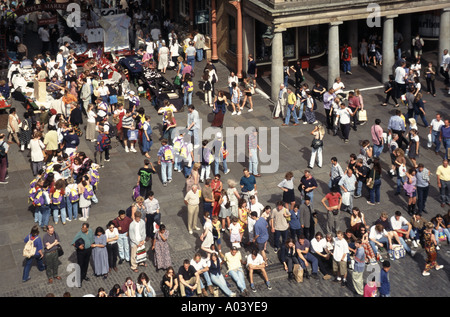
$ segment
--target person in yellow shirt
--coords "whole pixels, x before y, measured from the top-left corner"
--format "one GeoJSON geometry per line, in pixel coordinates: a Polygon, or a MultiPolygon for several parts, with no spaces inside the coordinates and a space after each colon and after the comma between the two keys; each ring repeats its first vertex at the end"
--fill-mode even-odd
{"type": "Polygon", "coordinates": [[[438,188],[439,186],[441,201],[441,207],[445,207],[445,204],[450,205],[450,172],[450,168],[448,165],[448,159],[444,159],[442,165],[438,166],[438,167],[436,171],[437,181],[438,188]]]}
{"type": "Polygon", "coordinates": [[[297,115],[295,109],[295,107],[297,99],[295,94],[292,90],[291,88],[287,88],[288,95],[287,102],[287,111],[285,119],[285,122],[281,125],[284,126],[288,126],[290,122],[291,113],[292,113],[294,120],[294,126],[297,126],[299,123],[297,115]]]}

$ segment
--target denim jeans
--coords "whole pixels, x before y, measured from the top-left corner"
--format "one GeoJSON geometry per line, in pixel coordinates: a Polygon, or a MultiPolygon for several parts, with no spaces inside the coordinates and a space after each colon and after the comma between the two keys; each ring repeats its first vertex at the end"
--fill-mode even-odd
{"type": "MultiPolygon", "coordinates": [[[[309,252],[305,255],[304,253],[303,255],[306,260],[310,263],[311,263],[311,267],[312,273],[317,273],[318,271],[318,259],[310,253],[309,252]]],[[[304,261],[301,259],[299,259],[300,264],[305,271],[306,269],[306,267],[304,261]]]]}
{"type": "Polygon", "coordinates": [[[117,241],[117,242],[119,249],[119,258],[122,260],[130,261],[130,256],[129,239],[127,235],[128,234],[119,234],[119,238],[117,241]]]}
{"type": "Polygon", "coordinates": [[[258,173],[258,156],[257,149],[250,149],[249,151],[251,154],[251,156],[249,156],[249,173],[255,175],[259,174],[258,173]]]}
{"type": "Polygon", "coordinates": [[[39,207],[35,207],[34,216],[34,222],[39,224],[40,226],[42,222],[42,215],[41,208],[39,207]]]}
{"type": "Polygon", "coordinates": [[[432,143],[435,144],[436,148],[435,147],[435,152],[439,152],[440,151],[441,141],[439,139],[440,135],[440,131],[432,131],[432,143]]]}
{"type": "Polygon", "coordinates": [[[281,231],[279,230],[275,230],[274,235],[274,248],[280,248],[279,241],[281,235],[282,244],[283,246],[288,236],[288,230],[281,231]]]}
{"type": "Polygon", "coordinates": [[[373,154],[375,158],[377,158],[382,154],[383,150],[383,145],[378,145],[374,144],[373,147],[373,154]]]}
{"type": "Polygon", "coordinates": [[[174,155],[174,170],[180,170],[180,172],[182,168],[182,164],[183,158],[182,157],[178,155],[174,155]]]}
{"type": "Polygon", "coordinates": [[[450,138],[443,138],[442,141],[444,148],[445,154],[444,152],[445,156],[445,160],[446,159],[450,158],[448,156],[448,149],[450,146],[450,138]]]}
{"type": "Polygon", "coordinates": [[[194,137],[194,141],[193,143],[195,148],[196,145],[200,145],[199,133],[199,129],[193,128],[191,131],[190,129],[188,133],[189,135],[194,137]]]}
{"type": "Polygon", "coordinates": [[[45,267],[43,259],[40,254],[38,254],[26,259],[26,260],[23,272],[23,278],[22,276],[23,281],[25,281],[29,278],[29,274],[31,269],[32,263],[34,259],[37,261],[38,270],[40,271],[44,271],[45,269],[45,267]]]}
{"type": "MultiPolygon", "coordinates": [[[[371,240],[369,240],[369,244],[370,244],[375,254],[375,256],[378,252],[378,247],[376,243],[371,240]]],[[[389,242],[387,237],[384,236],[379,239],[376,241],[385,244],[387,248],[389,246],[389,242]]]]}
{"type": "MultiPolygon", "coordinates": [[[[220,159],[216,157],[215,160],[215,164],[214,162],[215,166],[214,171],[215,174],[219,174],[219,166],[220,162],[219,161],[220,159]]],[[[224,159],[222,160],[224,173],[227,173],[228,169],[226,159],[224,159]]],[[[219,156],[222,157],[222,155],[219,156]]]]}
{"type": "Polygon", "coordinates": [[[381,179],[376,179],[374,182],[373,188],[371,189],[370,190],[370,202],[372,203],[376,203],[380,202],[380,195],[381,179]]]}
{"type": "Polygon", "coordinates": [[[351,71],[351,65],[350,61],[342,61],[343,71],[343,72],[347,72],[351,71]]]}
{"type": "MultiPolygon", "coordinates": [[[[302,120],[303,116],[304,109],[305,103],[303,102],[304,103],[300,103],[299,111],[298,115],[298,119],[301,120],[302,120]]],[[[295,107],[294,109],[294,113],[296,113],[295,107]]]]}
{"type": "Polygon", "coordinates": [[[67,214],[66,213],[66,207],[59,208],[55,207],[52,207],[53,216],[53,220],[55,224],[58,223],[58,215],[60,212],[61,218],[62,223],[66,223],[67,214]]]}
{"type": "Polygon", "coordinates": [[[172,161],[168,161],[170,162],[161,162],[161,175],[163,184],[166,183],[167,183],[167,181],[172,179],[172,173],[173,165],[172,161]]]}
{"type": "Polygon", "coordinates": [[[220,288],[224,294],[225,293],[228,297],[230,297],[232,293],[230,289],[228,287],[225,280],[224,276],[221,274],[216,275],[212,274],[210,274],[211,280],[212,283],[220,288]]]}
{"type": "Polygon", "coordinates": [[[192,98],[193,92],[185,92],[183,98],[184,105],[191,105],[192,103],[192,98]]]}
{"type": "Polygon", "coordinates": [[[39,207],[42,215],[41,221],[39,225],[42,227],[48,225],[51,211],[49,206],[47,205],[42,205],[44,206],[39,207]]]}
{"type": "Polygon", "coordinates": [[[400,193],[402,188],[403,188],[404,181],[405,181],[403,177],[400,177],[398,174],[398,170],[397,172],[397,184],[396,193],[400,193]]]}
{"type": "Polygon", "coordinates": [[[187,56],[186,59],[187,63],[193,68],[191,69],[194,69],[195,63],[195,56],[187,56]]]}
{"type": "Polygon", "coordinates": [[[403,238],[404,237],[399,237],[400,242],[401,244],[404,248],[407,253],[410,253],[411,251],[410,247],[408,245],[403,238]]]}
{"type": "MultiPolygon", "coordinates": [[[[206,286],[210,286],[212,285],[211,278],[209,272],[204,272],[199,276],[204,278],[206,283],[206,286]]],[[[206,287],[205,286],[201,278],[200,278],[200,282],[201,286],[202,289],[206,287]]]]}
{"type": "Polygon", "coordinates": [[[423,229],[419,229],[412,227],[412,229],[410,231],[410,236],[411,240],[420,240],[420,236],[421,237],[423,233],[423,229]]]}
{"type": "Polygon", "coordinates": [[[200,62],[203,60],[203,49],[197,49],[196,51],[197,61],[200,62]]]}
{"type": "Polygon", "coordinates": [[[236,283],[239,290],[242,292],[246,289],[245,277],[243,272],[242,269],[237,269],[239,270],[230,270],[228,273],[231,277],[236,283]]]}
{"type": "Polygon", "coordinates": [[[292,104],[287,106],[287,111],[285,119],[285,124],[288,125],[290,121],[291,114],[291,112],[294,118],[294,121],[297,125],[299,122],[295,109],[295,105],[292,104]]]}
{"type": "Polygon", "coordinates": [[[71,203],[69,197],[67,197],[66,200],[67,216],[69,220],[76,220],[78,215],[78,209],[79,201],[77,201],[73,203],[71,203]]]}

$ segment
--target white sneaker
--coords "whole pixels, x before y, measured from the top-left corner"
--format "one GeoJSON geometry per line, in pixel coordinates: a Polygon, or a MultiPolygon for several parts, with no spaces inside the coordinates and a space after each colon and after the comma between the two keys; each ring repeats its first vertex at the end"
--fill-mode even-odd
{"type": "Polygon", "coordinates": [[[193,232],[192,229],[191,231],[190,229],[189,234],[191,234],[192,236],[193,232]]]}
{"type": "Polygon", "coordinates": [[[133,147],[131,147],[130,151],[136,153],[137,152],[135,148],[133,147]]]}
{"type": "Polygon", "coordinates": [[[445,266],[443,265],[439,265],[434,268],[437,270],[439,270],[443,268],[445,266]]]}
{"type": "Polygon", "coordinates": [[[129,153],[127,152],[129,152],[129,148],[127,147],[125,147],[125,152],[129,153]]]}
{"type": "Polygon", "coordinates": [[[229,173],[230,171],[230,169],[228,169],[227,172],[224,173],[225,175],[229,173]]]}
{"type": "Polygon", "coordinates": [[[437,244],[436,249],[436,250],[440,250],[440,248],[437,244]]]}
{"type": "Polygon", "coordinates": [[[233,111],[231,115],[236,115],[238,113],[235,111],[233,111]]]}
{"type": "Polygon", "coordinates": [[[422,247],[421,246],[420,241],[419,240],[415,240],[418,248],[422,247]]]}
{"type": "Polygon", "coordinates": [[[424,276],[428,276],[431,274],[429,272],[425,272],[425,271],[421,274],[424,276]]]}
{"type": "Polygon", "coordinates": [[[241,111],[239,111],[238,110],[237,115],[241,115],[241,111]]]}
{"type": "Polygon", "coordinates": [[[303,122],[304,125],[309,123],[306,121],[303,122]]]}
{"type": "Polygon", "coordinates": [[[253,110],[254,109],[249,109],[248,112],[252,112],[253,110]]]}
{"type": "Polygon", "coordinates": [[[412,250],[411,251],[411,256],[414,257],[416,253],[416,251],[412,250]]]}
{"type": "Polygon", "coordinates": [[[417,248],[418,246],[416,240],[413,240],[412,243],[414,248],[417,248]]]}

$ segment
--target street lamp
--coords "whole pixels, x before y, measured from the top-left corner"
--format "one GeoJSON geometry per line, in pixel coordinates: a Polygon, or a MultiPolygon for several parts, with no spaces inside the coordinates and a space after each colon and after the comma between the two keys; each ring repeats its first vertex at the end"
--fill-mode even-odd
{"type": "Polygon", "coordinates": [[[273,28],[271,26],[267,26],[266,32],[262,35],[263,40],[266,47],[270,47],[271,46],[274,35],[273,32],[273,28]]]}

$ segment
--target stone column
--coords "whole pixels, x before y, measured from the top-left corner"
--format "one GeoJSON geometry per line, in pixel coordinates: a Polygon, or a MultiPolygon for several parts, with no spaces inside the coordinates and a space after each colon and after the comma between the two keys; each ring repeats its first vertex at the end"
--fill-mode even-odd
{"type": "Polygon", "coordinates": [[[399,22],[400,28],[399,32],[400,31],[403,37],[402,50],[404,52],[405,52],[407,57],[410,57],[412,53],[411,50],[411,42],[413,37],[415,37],[415,34],[411,34],[411,14],[405,14],[400,16],[400,24],[399,22]]]}
{"type": "Polygon", "coordinates": [[[351,65],[352,67],[358,65],[359,57],[359,51],[358,30],[358,21],[356,20],[352,20],[347,22],[347,23],[348,45],[351,47],[352,51],[352,56],[351,65]]]}
{"type": "Polygon", "coordinates": [[[443,50],[447,48],[450,52],[450,8],[446,8],[441,11],[440,20],[439,41],[439,49],[438,54],[437,69],[439,69],[441,62],[443,54],[443,50]]]}
{"type": "Polygon", "coordinates": [[[397,15],[393,16],[386,16],[383,22],[383,40],[382,38],[383,44],[382,53],[383,57],[382,72],[382,83],[389,81],[389,75],[393,73],[392,68],[395,62],[394,45],[394,19],[397,15]]]}
{"type": "Polygon", "coordinates": [[[283,43],[282,32],[286,30],[278,27],[274,27],[274,34],[271,47],[272,49],[272,54],[271,77],[271,97],[272,101],[276,102],[278,98],[279,86],[284,82],[283,77],[283,43]]]}
{"type": "Polygon", "coordinates": [[[327,89],[329,89],[333,84],[336,78],[340,76],[340,60],[339,37],[339,26],[343,22],[333,22],[329,24],[328,35],[328,85],[327,89]]]}

